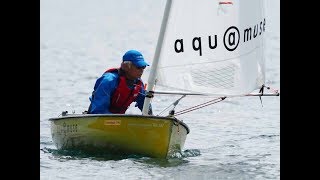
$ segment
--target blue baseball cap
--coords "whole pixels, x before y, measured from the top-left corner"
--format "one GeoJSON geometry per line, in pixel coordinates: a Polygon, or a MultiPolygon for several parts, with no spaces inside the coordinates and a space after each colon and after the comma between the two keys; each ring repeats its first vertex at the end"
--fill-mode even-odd
{"type": "Polygon", "coordinates": [[[130,50],[126,52],[123,56],[123,61],[131,61],[134,65],[138,67],[149,66],[149,64],[145,62],[143,55],[138,51],[134,50],[130,50]]]}

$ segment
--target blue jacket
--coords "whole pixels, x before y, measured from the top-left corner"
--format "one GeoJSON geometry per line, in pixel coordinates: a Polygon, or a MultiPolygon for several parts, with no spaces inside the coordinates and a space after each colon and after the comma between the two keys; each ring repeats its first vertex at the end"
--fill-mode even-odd
{"type": "MultiPolygon", "coordinates": [[[[94,89],[93,95],[89,97],[89,98],[91,102],[88,112],[90,114],[113,114],[109,111],[110,103],[111,99],[114,92],[118,86],[119,82],[119,74],[117,73],[110,72],[106,72],[99,78],[97,80],[95,84],[94,89]]],[[[144,102],[145,94],[144,86],[142,83],[142,87],[138,96],[136,100],[136,104],[135,106],[139,108],[142,112],[144,102]]]]}

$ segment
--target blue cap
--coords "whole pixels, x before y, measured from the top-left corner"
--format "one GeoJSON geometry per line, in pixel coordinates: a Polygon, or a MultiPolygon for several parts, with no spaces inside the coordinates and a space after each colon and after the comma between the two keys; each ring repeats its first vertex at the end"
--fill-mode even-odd
{"type": "Polygon", "coordinates": [[[145,62],[143,55],[138,51],[134,50],[130,50],[126,52],[123,56],[123,61],[131,61],[134,65],[138,67],[149,66],[149,64],[145,62]]]}

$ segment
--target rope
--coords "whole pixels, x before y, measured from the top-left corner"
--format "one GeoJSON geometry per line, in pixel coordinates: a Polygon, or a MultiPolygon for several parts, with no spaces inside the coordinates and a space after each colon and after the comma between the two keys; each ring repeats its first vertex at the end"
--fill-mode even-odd
{"type": "Polygon", "coordinates": [[[184,95],[170,105],[158,114],[159,115],[160,115],[165,111],[172,106],[174,106],[173,111],[174,109],[179,102],[182,98],[186,97],[186,95],[184,95]]]}
{"type": "Polygon", "coordinates": [[[176,112],[175,115],[176,116],[186,113],[202,108],[208,106],[219,102],[224,100],[227,97],[221,97],[214,99],[210,101],[197,105],[183,110],[176,112]]]}
{"type": "Polygon", "coordinates": [[[220,6],[222,4],[234,4],[230,1],[225,1],[227,2],[219,2],[220,6]]]}
{"type": "MultiPolygon", "coordinates": [[[[173,106],[174,106],[172,110],[169,114],[171,116],[176,116],[190,112],[207,106],[220,102],[227,98],[237,97],[252,96],[259,96],[261,101],[261,96],[279,96],[279,94],[280,94],[278,90],[270,88],[270,87],[263,85],[262,86],[258,94],[248,94],[232,95],[220,97],[195,106],[182,110],[175,113],[174,110],[174,109],[180,100],[189,94],[185,94],[180,98],[166,108],[157,115],[159,115],[161,114],[169,108],[173,106]],[[266,94],[263,92],[263,88],[267,88],[269,90],[273,91],[273,94],[266,94]]],[[[169,94],[171,93],[166,93],[169,94]]],[[[194,95],[196,95],[195,93],[194,95]]],[[[199,95],[201,95],[200,93],[199,95]]],[[[262,101],[261,102],[262,104],[262,101]]]]}

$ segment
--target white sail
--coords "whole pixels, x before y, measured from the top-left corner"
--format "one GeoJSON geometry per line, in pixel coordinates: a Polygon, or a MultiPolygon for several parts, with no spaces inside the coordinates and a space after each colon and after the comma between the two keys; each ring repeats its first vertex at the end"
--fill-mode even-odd
{"type": "Polygon", "coordinates": [[[263,8],[263,1],[259,0],[226,1],[206,0],[173,0],[160,55],[159,64],[157,68],[158,76],[158,80],[157,85],[168,87],[174,90],[211,94],[232,95],[249,93],[258,88],[264,83],[264,73],[263,36],[266,24],[263,8]],[[219,4],[222,2],[231,2],[228,4],[219,4]]]}
{"type": "MultiPolygon", "coordinates": [[[[163,86],[175,91],[219,95],[236,95],[247,94],[259,88],[264,84],[265,78],[264,51],[264,42],[263,38],[267,24],[264,14],[264,4],[263,0],[233,0],[229,1],[209,0],[172,0],[168,0],[166,7],[155,55],[152,66],[148,84],[152,85],[146,90],[151,91],[156,80],[156,86],[163,86]]],[[[149,104],[151,98],[146,98],[145,103],[149,104]]]]}

